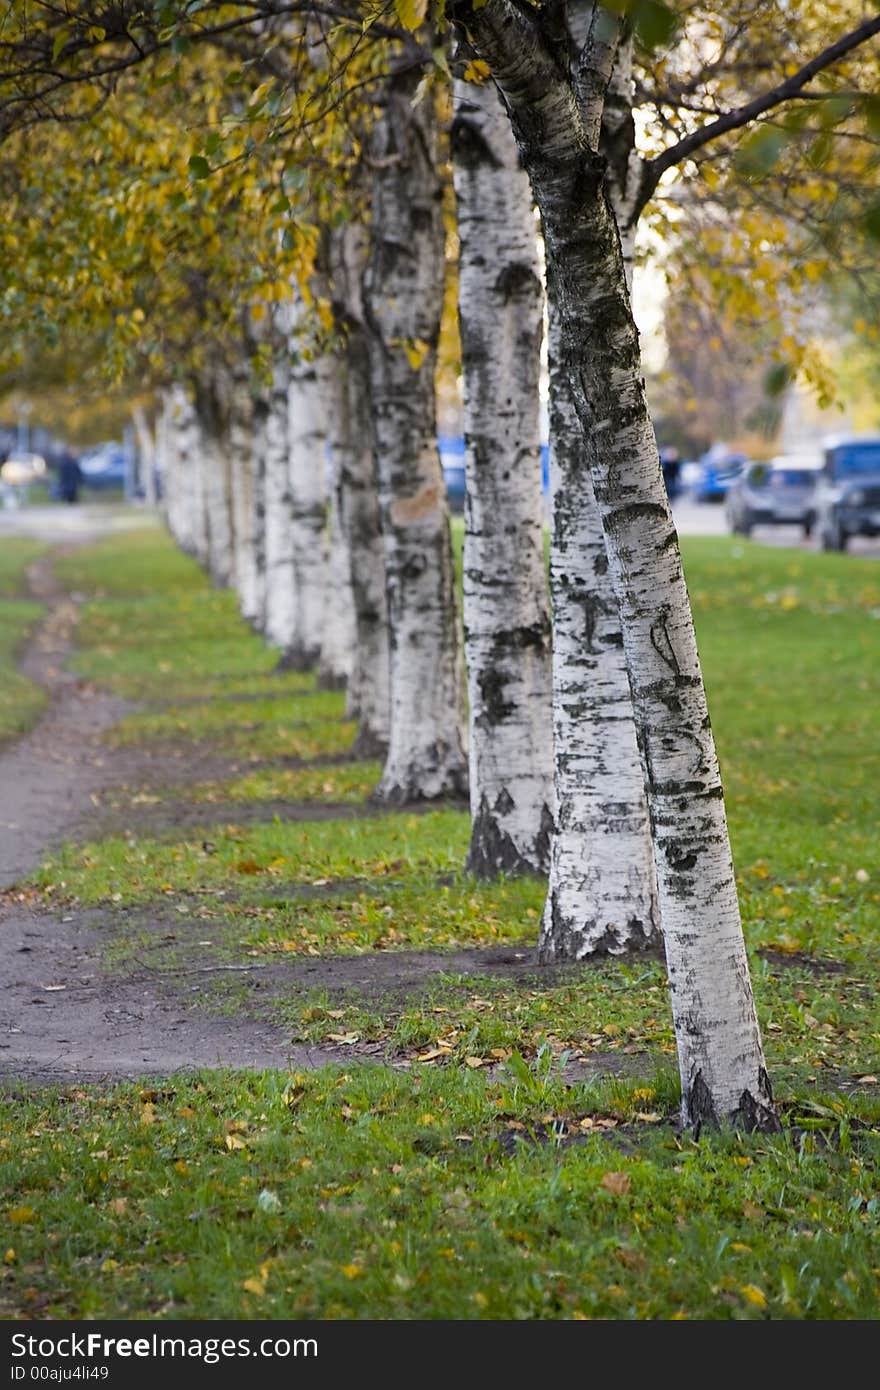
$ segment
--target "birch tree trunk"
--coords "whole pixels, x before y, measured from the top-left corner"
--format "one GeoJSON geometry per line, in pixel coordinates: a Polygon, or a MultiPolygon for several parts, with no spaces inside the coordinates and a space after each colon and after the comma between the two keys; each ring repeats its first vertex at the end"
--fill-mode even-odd
{"type": "Polygon", "coordinates": [[[143,492],[144,503],[152,508],[156,503],[156,486],[158,445],[157,440],[158,424],[155,431],[151,430],[146,413],[142,406],[137,405],[132,408],[132,420],[137,441],[137,451],[139,464],[138,473],[138,483],[143,492]]]}
{"type": "Polygon", "coordinates": [[[550,292],[558,306],[561,362],[588,447],[592,478],[618,603],[636,719],[643,746],[661,912],[681,1073],[684,1120],[694,1126],[728,1119],[753,1129],[777,1126],[755,1012],[740,919],[721,784],[678,545],[645,396],[639,347],[616,222],[605,189],[605,160],[597,153],[602,105],[613,58],[597,33],[580,53],[577,94],[546,43],[538,20],[502,0],[489,0],[483,8],[466,10],[467,30],[503,92],[543,220],[550,292]]]}
{"type": "Polygon", "coordinates": [[[584,438],[560,358],[558,312],[550,306],[550,463],[552,502],[550,578],[553,607],[553,708],[555,763],[555,829],[551,849],[550,878],[539,943],[539,957],[544,963],[601,954],[616,954],[660,944],[653,855],[643,769],[638,747],[617,602],[609,570],[600,514],[594,496],[584,438]]]}
{"type": "MultiPolygon", "coordinates": [[[[551,854],[550,880],[539,942],[539,959],[549,962],[605,953],[616,954],[660,944],[660,933],[653,851],[642,760],[640,756],[616,598],[607,559],[602,524],[591,481],[584,437],[562,365],[558,310],[550,306],[550,461],[553,508],[550,569],[554,616],[553,659],[556,829],[551,854]]],[[[602,117],[602,151],[612,153],[608,186],[619,228],[627,285],[631,290],[635,235],[630,176],[634,134],[632,119],[632,40],[619,43],[602,117]]],[[[581,51],[588,35],[592,6],[572,0],[566,11],[575,54],[581,51]]]]}
{"type": "Polygon", "coordinates": [[[325,445],[326,431],[322,393],[315,361],[301,355],[290,367],[287,396],[287,429],[290,536],[295,602],[293,627],[280,662],[281,669],[306,670],[315,667],[320,653],[322,632],[324,565],[324,534],[326,519],[325,445]]]}
{"type": "Polygon", "coordinates": [[[169,529],[180,547],[189,554],[197,554],[198,500],[198,482],[196,477],[197,429],[194,408],[184,388],[179,383],[171,387],[166,398],[166,423],[168,482],[166,513],[169,529]]]}
{"type": "Polygon", "coordinates": [[[355,628],[353,666],[347,688],[347,716],[359,725],[353,750],[358,758],[384,758],[388,751],[390,711],[390,659],[384,549],[380,515],[370,387],[368,334],[365,325],[362,286],[368,251],[366,230],[354,221],[338,229],[331,241],[331,274],[335,323],[343,342],[335,360],[338,384],[337,404],[329,419],[329,445],[338,488],[339,517],[349,553],[355,628]]]}
{"type": "Polygon", "coordinates": [[[374,172],[370,255],[365,287],[380,502],[385,551],[391,643],[391,703],[389,752],[375,798],[388,804],[465,793],[468,775],[463,740],[463,672],[446,498],[436,436],[434,375],[444,286],[444,233],[437,163],[437,124],[432,95],[412,106],[420,74],[410,65],[387,78],[372,138],[374,172]]]}
{"type": "Polygon", "coordinates": [[[335,419],[348,409],[345,397],[346,383],[337,357],[323,362],[321,387],[326,404],[327,438],[326,476],[327,510],[324,538],[324,573],[320,655],[318,666],[318,686],[325,689],[345,689],[352,671],[356,636],[349,548],[340,515],[340,485],[337,454],[333,445],[341,429],[335,419]]]}
{"type": "Polygon", "coordinates": [[[294,563],[294,541],[291,508],[290,460],[288,430],[288,396],[290,376],[288,351],[286,345],[275,354],[272,370],[272,384],[266,390],[263,450],[265,523],[264,530],[265,560],[265,609],[263,629],[267,641],[281,650],[281,665],[296,641],[298,600],[294,563]]]}
{"type": "Polygon", "coordinates": [[[508,119],[494,86],[456,80],[454,88],[453,159],[459,238],[459,314],[463,367],[466,482],[464,561],[464,616],[469,705],[469,755],[472,832],[467,867],[478,876],[547,872],[552,818],[550,620],[544,557],[539,408],[540,351],[543,328],[543,296],[532,195],[508,119]]]}
{"type": "Polygon", "coordinates": [[[227,441],[228,429],[226,393],[219,377],[214,375],[199,381],[196,393],[196,408],[199,420],[202,457],[203,498],[206,517],[207,569],[214,586],[224,587],[231,582],[233,565],[233,544],[228,445],[227,441]]]}
{"type": "Polygon", "coordinates": [[[260,612],[258,571],[256,554],[257,542],[256,453],[254,435],[254,415],[253,402],[243,372],[235,371],[233,378],[230,407],[229,433],[234,549],[234,582],[242,618],[255,625],[260,612]]]}

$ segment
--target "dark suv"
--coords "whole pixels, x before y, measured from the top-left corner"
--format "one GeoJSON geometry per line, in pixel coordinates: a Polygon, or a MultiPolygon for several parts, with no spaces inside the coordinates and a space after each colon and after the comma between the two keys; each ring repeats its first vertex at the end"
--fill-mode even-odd
{"type": "Polygon", "coordinates": [[[880,436],[849,436],[833,438],[825,443],[824,464],[815,496],[817,525],[822,547],[826,550],[844,550],[850,538],[856,535],[875,537],[880,535],[880,436]]]}

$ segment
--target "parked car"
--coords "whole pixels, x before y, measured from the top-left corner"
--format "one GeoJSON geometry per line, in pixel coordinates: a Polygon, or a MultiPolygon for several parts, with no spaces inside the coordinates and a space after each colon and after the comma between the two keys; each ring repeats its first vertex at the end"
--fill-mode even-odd
{"type": "Polygon", "coordinates": [[[43,456],[32,452],[11,454],[0,467],[0,479],[9,486],[26,486],[45,477],[47,469],[46,461],[43,456]]]}
{"type": "Polygon", "coordinates": [[[762,524],[789,524],[802,526],[806,536],[811,534],[815,520],[814,496],[822,461],[821,456],[795,455],[780,455],[765,463],[752,463],[732,484],[726,496],[726,511],[731,530],[738,534],[749,535],[754,526],[762,524]]]}
{"type": "Polygon", "coordinates": [[[816,492],[815,502],[818,531],[823,549],[831,551],[843,551],[852,535],[880,536],[880,436],[833,436],[825,441],[822,467],[816,492]]]}
{"type": "Polygon", "coordinates": [[[692,494],[695,500],[703,502],[719,502],[723,500],[734,481],[740,476],[749,461],[744,454],[730,451],[725,444],[715,444],[699,460],[701,471],[692,487],[692,494]]]}
{"type": "Polygon", "coordinates": [[[84,454],[79,460],[83,484],[86,488],[95,489],[123,488],[126,480],[127,463],[124,448],[119,442],[110,441],[84,454]]]}

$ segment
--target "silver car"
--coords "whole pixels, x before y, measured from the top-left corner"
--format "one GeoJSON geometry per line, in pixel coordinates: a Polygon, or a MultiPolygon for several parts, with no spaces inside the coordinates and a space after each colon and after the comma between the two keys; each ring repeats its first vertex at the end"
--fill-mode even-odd
{"type": "Polygon", "coordinates": [[[768,462],[750,464],[729,489],[726,499],[727,518],[732,532],[748,536],[756,525],[800,525],[808,537],[811,533],[815,522],[815,492],[823,461],[819,455],[779,455],[768,462]]]}

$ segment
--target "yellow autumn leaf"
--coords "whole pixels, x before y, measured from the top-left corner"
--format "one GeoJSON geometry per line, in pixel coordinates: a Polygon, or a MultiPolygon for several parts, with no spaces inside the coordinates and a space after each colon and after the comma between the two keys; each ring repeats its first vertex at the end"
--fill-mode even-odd
{"type": "Polygon", "coordinates": [[[13,1247],[9,1247],[6,1251],[3,1258],[3,1263],[6,1265],[10,1265],[14,1263],[16,1259],[16,1253],[13,1247]]]}
{"type": "Polygon", "coordinates": [[[241,1150],[246,1148],[246,1142],[236,1134],[227,1134],[225,1137],[225,1145],[228,1150],[232,1151],[237,1150],[241,1150]]]}
{"type": "Polygon", "coordinates": [[[348,1263],[340,1267],[342,1272],[346,1277],[351,1280],[358,1278],[363,1274],[363,1267],[356,1263],[348,1263]]]}
{"type": "Polygon", "coordinates": [[[427,12],[428,0],[396,0],[395,7],[399,20],[404,27],[411,32],[415,31],[423,21],[427,12]]]}
{"type": "Polygon", "coordinates": [[[37,1215],[35,1211],[32,1207],[26,1205],[22,1205],[11,1209],[8,1213],[8,1220],[13,1224],[27,1224],[35,1220],[37,1215]]]}
{"type": "Polygon", "coordinates": [[[767,1298],[763,1291],[757,1286],[749,1284],[741,1287],[740,1292],[747,1301],[753,1305],[762,1308],[767,1306],[767,1298]]]}
{"type": "Polygon", "coordinates": [[[477,83],[482,83],[489,76],[490,70],[488,64],[481,60],[477,59],[468,63],[464,71],[463,76],[465,81],[477,83]]]}
{"type": "Polygon", "coordinates": [[[254,1277],[243,1281],[242,1288],[258,1297],[262,1297],[265,1293],[265,1282],[258,1278],[254,1277]]]}
{"type": "Polygon", "coordinates": [[[409,365],[414,372],[420,368],[430,350],[430,345],[422,339],[418,338],[413,340],[404,341],[402,345],[409,365]]]}

